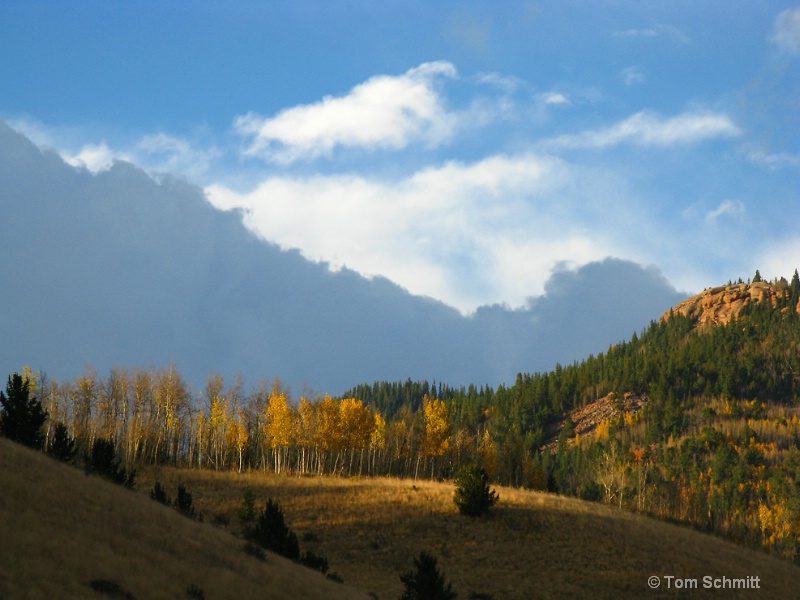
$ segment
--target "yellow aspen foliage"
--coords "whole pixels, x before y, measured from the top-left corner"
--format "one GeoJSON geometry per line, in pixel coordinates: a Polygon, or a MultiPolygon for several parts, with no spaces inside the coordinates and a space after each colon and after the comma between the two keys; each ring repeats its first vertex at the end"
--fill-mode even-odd
{"type": "Polygon", "coordinates": [[[428,457],[437,456],[441,456],[450,448],[450,426],[447,408],[444,402],[438,399],[429,399],[427,395],[423,399],[423,407],[425,418],[425,437],[423,443],[423,454],[428,457]]]}
{"type": "Polygon", "coordinates": [[[315,419],[314,408],[311,402],[307,398],[303,396],[299,402],[296,415],[295,438],[298,445],[303,448],[308,448],[312,446],[314,442],[315,424],[315,419]]]}
{"type": "Polygon", "coordinates": [[[236,418],[232,419],[229,424],[229,439],[237,451],[238,457],[238,471],[242,472],[244,454],[250,439],[246,416],[243,410],[239,409],[236,414],[236,418]]]}
{"type": "Polygon", "coordinates": [[[341,415],[337,401],[326,394],[325,399],[317,405],[317,445],[325,452],[342,449],[343,444],[343,439],[341,427],[341,415]]]}
{"type": "Polygon", "coordinates": [[[480,457],[482,466],[489,476],[490,479],[495,477],[497,470],[498,461],[497,456],[497,450],[496,445],[488,430],[485,430],[479,444],[478,453],[480,457]]]}
{"type": "Polygon", "coordinates": [[[276,473],[280,473],[288,457],[288,450],[294,438],[295,420],[294,412],[288,401],[286,394],[274,390],[270,395],[269,401],[266,411],[266,419],[265,432],[268,443],[273,450],[274,466],[276,473]]]}
{"type": "Polygon", "coordinates": [[[354,398],[342,399],[339,405],[341,424],[341,433],[343,440],[344,447],[355,450],[359,450],[365,448],[369,443],[374,423],[374,420],[368,408],[364,406],[362,401],[354,398]]]}
{"type": "Polygon", "coordinates": [[[24,366],[22,375],[23,381],[28,381],[28,386],[30,397],[34,397],[38,398],[39,384],[39,373],[34,373],[29,366],[24,366]]]}
{"type": "Polygon", "coordinates": [[[611,424],[609,419],[604,419],[597,425],[596,432],[596,437],[598,441],[604,441],[608,439],[610,435],[610,428],[611,424]]]}
{"type": "Polygon", "coordinates": [[[269,403],[266,412],[266,432],[269,443],[272,448],[287,447],[291,444],[294,432],[294,413],[292,409],[289,405],[287,396],[282,393],[272,393],[269,399],[269,403]]]}
{"type": "Polygon", "coordinates": [[[385,448],[386,442],[386,422],[380,413],[376,412],[374,416],[374,423],[370,438],[370,447],[374,449],[381,449],[385,448]]]}
{"type": "Polygon", "coordinates": [[[766,546],[780,546],[792,539],[795,534],[790,511],[782,505],[776,504],[769,506],[763,502],[758,508],[758,514],[763,541],[766,546]]]}

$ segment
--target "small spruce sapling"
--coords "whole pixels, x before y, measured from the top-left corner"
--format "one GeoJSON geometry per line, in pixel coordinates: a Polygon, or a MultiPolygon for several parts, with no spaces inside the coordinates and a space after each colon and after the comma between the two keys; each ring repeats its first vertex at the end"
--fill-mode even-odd
{"type": "Polygon", "coordinates": [[[253,541],[259,544],[266,549],[298,562],[300,556],[299,543],[297,537],[286,524],[283,512],[279,504],[270,498],[267,502],[264,510],[259,516],[255,526],[251,529],[250,536],[253,541]]]}
{"type": "Polygon", "coordinates": [[[178,487],[176,499],[173,504],[174,508],[183,515],[195,520],[202,521],[202,515],[196,512],[191,493],[187,491],[186,487],[181,483],[178,487]]]}
{"type": "Polygon", "coordinates": [[[456,490],[454,496],[454,501],[461,514],[473,517],[479,517],[487,514],[492,506],[498,501],[499,497],[496,491],[490,490],[487,472],[475,464],[461,468],[456,478],[456,490]]]}
{"type": "Polygon", "coordinates": [[[399,600],[453,600],[458,597],[452,588],[452,583],[445,581],[445,576],[438,570],[436,558],[423,551],[414,561],[414,569],[400,575],[401,581],[404,585],[404,592],[399,600]]]}
{"type": "Polygon", "coordinates": [[[153,488],[149,494],[151,499],[167,506],[171,505],[171,501],[166,491],[163,487],[159,481],[156,481],[153,488]]]}
{"type": "Polygon", "coordinates": [[[238,513],[239,520],[243,531],[247,532],[252,523],[255,519],[256,512],[255,507],[255,495],[253,490],[248,485],[243,492],[242,503],[238,513]]]}

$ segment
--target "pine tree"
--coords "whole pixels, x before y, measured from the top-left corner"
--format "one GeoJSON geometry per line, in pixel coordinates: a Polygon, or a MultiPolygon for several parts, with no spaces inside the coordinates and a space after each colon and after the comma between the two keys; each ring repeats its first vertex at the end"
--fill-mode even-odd
{"type": "Polygon", "coordinates": [[[259,517],[257,522],[250,534],[251,539],[266,549],[274,552],[295,561],[299,560],[300,556],[299,543],[296,536],[286,524],[283,512],[279,504],[275,502],[270,498],[267,502],[264,510],[259,517]]]}
{"type": "Polygon", "coordinates": [[[29,387],[29,380],[14,372],[8,379],[6,393],[0,392],[0,434],[14,441],[33,448],[42,448],[45,439],[42,431],[42,427],[48,417],[48,413],[43,409],[40,401],[35,397],[31,397],[29,387]]]}
{"type": "Polygon", "coordinates": [[[195,520],[202,521],[202,516],[196,512],[193,502],[192,495],[183,484],[179,484],[176,498],[173,504],[174,508],[183,515],[195,520]]]}
{"type": "Polygon", "coordinates": [[[159,481],[156,481],[153,489],[150,493],[150,498],[155,501],[168,506],[171,504],[171,500],[163,487],[159,481]]]}
{"type": "Polygon", "coordinates": [[[47,453],[59,460],[68,464],[73,462],[76,452],[76,447],[75,440],[69,436],[68,429],[64,423],[60,422],[56,424],[52,440],[48,449],[47,453]]]}
{"type": "Polygon", "coordinates": [[[474,464],[460,469],[455,481],[456,485],[454,500],[461,514],[474,517],[479,517],[487,514],[489,510],[499,499],[497,492],[489,489],[488,476],[485,470],[474,464]]]}
{"type": "Polygon", "coordinates": [[[436,559],[425,552],[421,552],[419,558],[414,559],[414,569],[401,575],[400,578],[405,587],[401,600],[454,600],[458,596],[452,589],[452,584],[445,581],[444,575],[439,572],[436,559]]]}
{"type": "Polygon", "coordinates": [[[121,465],[116,455],[116,448],[113,439],[98,438],[92,446],[91,451],[86,468],[89,473],[97,474],[117,484],[132,488],[135,480],[135,470],[126,471],[121,465]]]}

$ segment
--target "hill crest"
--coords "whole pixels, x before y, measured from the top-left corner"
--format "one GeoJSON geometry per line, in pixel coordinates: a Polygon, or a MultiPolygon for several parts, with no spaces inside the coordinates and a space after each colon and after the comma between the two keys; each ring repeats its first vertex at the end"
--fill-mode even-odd
{"type": "MultiPolygon", "coordinates": [[[[770,302],[773,307],[777,307],[779,301],[789,297],[789,288],[784,285],[765,282],[731,284],[710,288],[678,304],[664,314],[661,318],[662,323],[668,321],[671,315],[683,315],[693,320],[699,328],[727,324],[739,317],[743,309],[755,302],[761,303],[770,302]]],[[[800,301],[793,307],[796,312],[800,313],[800,301]]],[[[782,311],[790,310],[785,307],[782,311]]]]}

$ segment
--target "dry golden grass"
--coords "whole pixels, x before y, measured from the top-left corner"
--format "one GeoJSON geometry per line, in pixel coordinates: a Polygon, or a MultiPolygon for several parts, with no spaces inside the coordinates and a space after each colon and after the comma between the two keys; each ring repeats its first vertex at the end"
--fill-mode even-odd
{"type": "Polygon", "coordinates": [[[61,464],[40,453],[0,438],[0,597],[4,600],[26,599],[135,598],[139,600],[189,598],[188,589],[201,590],[207,600],[250,598],[289,599],[367,598],[366,594],[331,581],[316,573],[270,553],[263,562],[244,553],[242,540],[219,528],[192,521],[140,494],[134,493],[61,464]],[[107,581],[105,595],[94,591],[89,582],[107,581]]]}
{"type": "Polygon", "coordinates": [[[194,495],[196,505],[208,519],[238,531],[237,511],[246,485],[255,490],[258,511],[269,496],[281,503],[289,526],[299,535],[302,549],[310,549],[329,558],[331,569],[342,576],[346,582],[385,599],[398,598],[402,590],[398,574],[410,568],[414,557],[424,550],[438,557],[440,568],[464,600],[472,594],[489,594],[496,600],[542,598],[796,598],[800,587],[800,568],[779,559],[695,531],[600,505],[546,494],[498,487],[500,499],[491,518],[474,520],[459,515],[452,501],[453,484],[389,479],[301,478],[260,473],[237,474],[226,472],[162,469],[149,471],[140,478],[140,491],[151,490],[156,475],[173,496],[178,483],[182,481],[194,495]],[[760,576],[761,589],[733,590],[703,589],[703,576],[738,578],[760,576]],[[698,579],[699,590],[666,589],[665,575],[698,579]],[[646,583],[649,575],[662,575],[662,587],[653,592],[646,583]]]}

